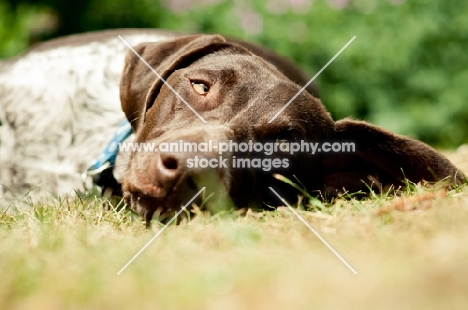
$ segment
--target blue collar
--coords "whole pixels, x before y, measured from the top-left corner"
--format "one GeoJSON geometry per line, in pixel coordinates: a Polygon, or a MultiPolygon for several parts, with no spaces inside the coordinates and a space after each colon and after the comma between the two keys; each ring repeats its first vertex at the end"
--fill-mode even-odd
{"type": "Polygon", "coordinates": [[[127,120],[120,123],[117,130],[114,135],[101,154],[87,167],[86,171],[82,175],[82,177],[85,181],[87,177],[94,177],[100,174],[104,170],[115,165],[115,161],[119,150],[119,144],[129,137],[132,132],[132,128],[130,124],[127,120]]]}

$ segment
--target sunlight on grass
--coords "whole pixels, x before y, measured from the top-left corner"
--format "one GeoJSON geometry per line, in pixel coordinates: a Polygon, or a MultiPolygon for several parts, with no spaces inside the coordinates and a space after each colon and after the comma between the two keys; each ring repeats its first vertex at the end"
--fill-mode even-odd
{"type": "MultiPolygon", "coordinates": [[[[184,220],[178,225],[171,225],[118,277],[118,272],[163,225],[154,223],[150,231],[146,230],[141,220],[123,207],[121,203],[82,195],[78,198],[51,198],[46,201],[11,209],[0,214],[0,265],[3,271],[0,286],[0,309],[157,309],[286,309],[463,309],[468,303],[468,248],[466,244],[468,213],[468,191],[466,187],[448,191],[440,188],[415,186],[412,191],[398,196],[379,195],[363,200],[341,198],[320,208],[309,203],[314,212],[297,210],[359,273],[354,276],[285,206],[273,211],[257,212],[245,209],[211,216],[199,209],[190,221],[184,220]]],[[[307,195],[302,201],[308,205],[307,195]]]]}

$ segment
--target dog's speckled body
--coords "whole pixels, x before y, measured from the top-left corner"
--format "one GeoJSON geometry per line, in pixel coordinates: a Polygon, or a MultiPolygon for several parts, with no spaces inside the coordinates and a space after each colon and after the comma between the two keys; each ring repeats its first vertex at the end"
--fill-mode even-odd
{"type": "Polygon", "coordinates": [[[56,40],[39,45],[21,56],[0,63],[0,153],[0,197],[4,196],[3,201],[11,200],[12,195],[6,188],[13,190],[16,195],[22,195],[32,188],[37,187],[33,192],[37,194],[43,191],[64,194],[83,187],[80,174],[92,160],[97,157],[114,133],[118,125],[125,117],[120,106],[119,93],[119,82],[124,64],[124,56],[128,49],[117,36],[121,35],[128,42],[133,45],[147,41],[159,41],[175,36],[169,32],[136,30],[114,30],[83,38],[77,43],[74,37],[56,40]]]}

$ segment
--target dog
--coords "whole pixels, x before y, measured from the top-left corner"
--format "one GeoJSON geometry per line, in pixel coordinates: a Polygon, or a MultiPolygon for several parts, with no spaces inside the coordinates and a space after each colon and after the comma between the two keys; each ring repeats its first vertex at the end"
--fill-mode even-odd
{"type": "MultiPolygon", "coordinates": [[[[117,37],[121,35],[129,45],[136,45],[142,42],[157,42],[175,39],[185,35],[157,29],[117,29],[69,36],[56,39],[36,45],[24,54],[10,60],[0,62],[0,205],[4,206],[19,199],[26,194],[37,197],[49,196],[51,192],[61,196],[83,187],[82,174],[99,155],[125,117],[121,107],[119,95],[119,82],[123,71],[125,55],[129,48],[117,37]]],[[[239,42],[245,46],[273,62],[294,81],[300,84],[308,82],[306,75],[285,58],[258,46],[247,42],[239,42]]],[[[307,90],[316,94],[316,89],[312,86],[307,90]]],[[[117,175],[121,171],[112,171],[117,175]]]]}
{"type": "Polygon", "coordinates": [[[126,118],[131,126],[134,145],[164,145],[216,143],[250,145],[247,151],[233,148],[224,152],[224,162],[218,149],[191,151],[121,151],[117,157],[114,174],[126,201],[148,224],[156,210],[169,211],[179,210],[194,197],[198,204],[202,203],[201,188],[206,194],[214,193],[211,206],[242,207],[252,205],[282,205],[282,201],[272,193],[272,188],[289,201],[296,198],[298,192],[280,179],[294,180],[306,189],[325,198],[335,197],[346,192],[382,191],[403,186],[407,180],[413,183],[446,181],[451,187],[466,182],[466,177],[445,157],[424,143],[392,133],[369,123],[348,119],[334,121],[320,100],[314,87],[301,90],[308,78],[287,59],[252,44],[214,35],[183,35],[165,30],[118,30],[73,36],[42,44],[19,57],[0,65],[1,181],[5,187],[19,192],[39,184],[47,191],[67,192],[82,185],[80,175],[99,154],[121,121],[126,118]],[[310,141],[322,144],[353,143],[354,152],[292,152],[282,145],[307,145],[310,141]],[[272,155],[253,151],[251,145],[278,145],[282,151],[272,155]],[[277,163],[272,167],[257,166],[243,169],[234,166],[239,158],[257,163],[277,163]],[[219,164],[206,168],[189,166],[194,158],[219,164]]]}

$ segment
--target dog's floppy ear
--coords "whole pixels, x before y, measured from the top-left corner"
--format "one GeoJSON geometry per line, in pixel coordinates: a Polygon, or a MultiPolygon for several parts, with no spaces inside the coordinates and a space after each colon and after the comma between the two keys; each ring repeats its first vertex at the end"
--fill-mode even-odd
{"type": "MultiPolygon", "coordinates": [[[[165,80],[176,70],[188,66],[199,58],[232,45],[227,43],[225,39],[218,35],[192,35],[172,39],[166,41],[141,43],[133,49],[165,80]]],[[[145,112],[150,108],[158,94],[160,89],[164,83],[132,50],[127,52],[124,69],[120,84],[120,95],[122,108],[135,131],[144,120],[145,112]]]]}
{"type": "Polygon", "coordinates": [[[395,189],[404,184],[405,179],[415,183],[425,180],[431,182],[445,180],[453,185],[465,183],[467,179],[449,160],[432,148],[422,142],[392,133],[383,129],[365,122],[346,119],[336,122],[336,133],[331,142],[349,142],[354,143],[355,148],[354,152],[328,153],[324,155],[322,161],[323,181],[326,193],[332,196],[346,191],[355,192],[362,190],[367,192],[369,186],[378,191],[384,190],[393,185],[395,189]]]}

